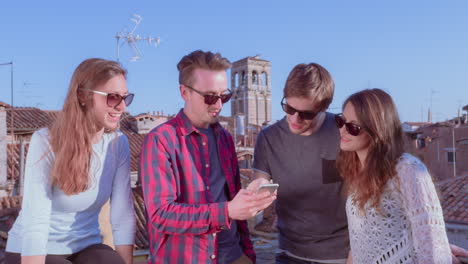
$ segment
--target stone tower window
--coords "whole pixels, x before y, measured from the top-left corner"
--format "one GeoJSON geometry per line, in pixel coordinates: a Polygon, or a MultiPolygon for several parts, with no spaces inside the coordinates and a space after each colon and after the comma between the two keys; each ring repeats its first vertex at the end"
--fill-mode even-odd
{"type": "Polygon", "coordinates": [[[266,72],[263,72],[262,75],[262,86],[265,86],[266,88],[268,81],[268,76],[266,72]]]}
{"type": "Polygon", "coordinates": [[[252,74],[252,83],[253,85],[257,85],[259,84],[258,81],[258,73],[255,71],[253,71],[252,74]]]}
{"type": "Polygon", "coordinates": [[[236,72],[234,75],[234,87],[237,88],[239,87],[239,81],[238,77],[239,79],[239,74],[236,72]]]}

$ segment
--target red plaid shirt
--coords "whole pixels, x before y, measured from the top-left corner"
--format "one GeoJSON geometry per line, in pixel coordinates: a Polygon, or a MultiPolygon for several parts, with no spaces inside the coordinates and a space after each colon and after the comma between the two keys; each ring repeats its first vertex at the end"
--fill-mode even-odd
{"type": "MultiPolygon", "coordinates": [[[[148,225],[151,257],[148,263],[217,263],[217,233],[226,228],[230,228],[231,223],[228,214],[227,202],[214,203],[209,189],[210,165],[208,138],[197,130],[181,109],[177,116],[160,126],[154,129],[146,136],[142,146],[140,161],[140,174],[145,203],[148,216],[148,225]]],[[[232,200],[241,188],[237,157],[231,135],[217,123],[213,127],[217,142],[221,166],[228,186],[228,200],[232,200]]],[[[245,254],[255,262],[255,256],[245,220],[237,222],[241,246],[245,254]]]]}

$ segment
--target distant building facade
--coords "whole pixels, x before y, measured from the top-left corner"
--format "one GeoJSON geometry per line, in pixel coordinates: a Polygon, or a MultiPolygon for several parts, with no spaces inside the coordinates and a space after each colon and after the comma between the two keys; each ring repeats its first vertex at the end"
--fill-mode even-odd
{"type": "Polygon", "coordinates": [[[157,111],[159,112],[147,113],[140,114],[138,115],[133,117],[132,123],[132,127],[133,131],[135,131],[139,134],[145,134],[149,133],[152,129],[167,121],[172,117],[163,114],[165,113],[157,111]]]}
{"type": "Polygon", "coordinates": [[[435,181],[439,181],[464,175],[468,175],[468,124],[464,123],[460,124],[456,124],[452,122],[439,122],[441,123],[426,124],[413,131],[405,131],[405,151],[415,155],[425,163],[435,181]]]}

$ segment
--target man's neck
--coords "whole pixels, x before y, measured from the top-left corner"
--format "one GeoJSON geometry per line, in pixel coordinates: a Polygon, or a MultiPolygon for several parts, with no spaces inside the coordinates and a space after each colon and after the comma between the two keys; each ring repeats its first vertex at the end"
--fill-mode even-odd
{"type": "Polygon", "coordinates": [[[202,122],[196,122],[196,117],[189,111],[185,108],[183,110],[184,113],[193,125],[194,126],[197,128],[202,128],[207,129],[209,127],[209,123],[204,123],[206,122],[200,123],[202,122]]]}

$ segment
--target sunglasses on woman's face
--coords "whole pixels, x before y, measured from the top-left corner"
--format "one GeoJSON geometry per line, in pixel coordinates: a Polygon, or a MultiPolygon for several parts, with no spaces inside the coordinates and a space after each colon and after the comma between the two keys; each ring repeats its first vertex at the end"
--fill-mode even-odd
{"type": "Polygon", "coordinates": [[[339,114],[335,115],[335,120],[337,127],[341,129],[344,125],[346,130],[350,135],[354,136],[358,136],[360,133],[362,129],[359,125],[351,123],[352,122],[346,122],[342,114],[339,114]]]}
{"type": "Polygon", "coordinates": [[[223,104],[229,101],[233,94],[232,93],[228,88],[228,93],[223,94],[219,95],[207,94],[199,91],[190,86],[186,85],[183,85],[193,91],[204,97],[204,103],[208,105],[212,105],[216,103],[220,98],[222,103],[223,104]]]}
{"type": "Polygon", "coordinates": [[[99,91],[92,90],[88,90],[97,94],[104,95],[106,96],[107,104],[110,107],[115,107],[119,105],[122,101],[124,101],[126,106],[128,106],[132,103],[134,96],[133,92],[123,96],[119,94],[115,93],[107,93],[99,91]]]}
{"type": "Polygon", "coordinates": [[[300,111],[292,107],[283,101],[286,99],[283,97],[282,101],[281,102],[282,110],[283,108],[284,112],[290,115],[294,115],[297,111],[299,117],[304,120],[313,120],[316,116],[318,113],[319,112],[307,111],[300,111]]]}

